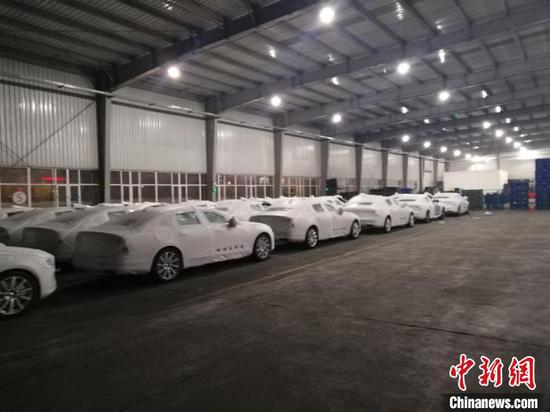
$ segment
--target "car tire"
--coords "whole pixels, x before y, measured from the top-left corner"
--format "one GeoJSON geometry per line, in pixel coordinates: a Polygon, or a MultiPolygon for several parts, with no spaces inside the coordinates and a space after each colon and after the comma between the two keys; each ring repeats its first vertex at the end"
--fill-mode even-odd
{"type": "Polygon", "coordinates": [[[258,261],[262,261],[266,260],[270,257],[272,249],[272,241],[270,236],[266,233],[261,233],[256,239],[254,244],[253,255],[254,260],[258,261]]]}
{"type": "Polygon", "coordinates": [[[20,316],[30,311],[40,298],[39,284],[33,275],[28,272],[21,270],[12,270],[0,274],[0,319],[20,316]]]}
{"type": "Polygon", "coordinates": [[[424,221],[426,223],[430,223],[431,221],[431,217],[429,209],[426,213],[424,221]]]}
{"type": "Polygon", "coordinates": [[[384,222],[384,226],[382,229],[384,233],[390,233],[392,229],[392,224],[391,217],[387,216],[384,222]]]}
{"type": "Polygon", "coordinates": [[[461,207],[459,206],[457,210],[456,216],[460,216],[461,212],[461,207]]]}
{"type": "Polygon", "coordinates": [[[161,250],[156,255],[152,265],[151,274],[156,281],[163,283],[167,283],[172,281],[182,273],[183,269],[183,260],[180,252],[177,248],[169,247],[161,250]]]}
{"type": "Polygon", "coordinates": [[[440,220],[444,220],[446,216],[445,208],[444,210],[443,208],[439,217],[440,220]]]}
{"type": "Polygon", "coordinates": [[[317,247],[319,240],[319,236],[318,231],[316,227],[312,226],[307,230],[304,242],[306,248],[311,249],[317,247]]]}
{"type": "Polygon", "coordinates": [[[355,221],[354,220],[350,229],[349,238],[353,240],[356,239],[360,236],[361,231],[361,227],[360,223],[356,220],[355,221]]]}
{"type": "Polygon", "coordinates": [[[406,226],[410,228],[412,228],[414,226],[415,222],[414,214],[411,213],[410,215],[406,226]]]}

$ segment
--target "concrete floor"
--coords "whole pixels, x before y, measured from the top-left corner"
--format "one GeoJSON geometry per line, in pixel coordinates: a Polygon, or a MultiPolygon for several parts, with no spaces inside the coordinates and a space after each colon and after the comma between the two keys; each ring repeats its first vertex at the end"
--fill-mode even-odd
{"type": "MultiPolygon", "coordinates": [[[[390,235],[366,233],[357,241],[340,240],[327,242],[312,252],[289,246],[281,247],[267,263],[233,262],[201,268],[174,284],[159,286],[139,277],[99,277],[76,274],[60,274],[61,290],[26,317],[0,323],[0,410],[158,411],[163,410],[191,411],[230,410],[249,411],[312,410],[441,411],[442,394],[458,390],[447,374],[461,352],[477,359],[482,353],[508,362],[512,356],[535,355],[537,362],[537,393],[550,392],[550,310],[548,291],[550,284],[550,213],[504,212],[488,215],[478,212],[470,215],[393,231],[390,235]]],[[[471,392],[480,392],[477,369],[468,375],[467,383],[471,392]]],[[[490,392],[512,392],[505,387],[490,392]]]]}

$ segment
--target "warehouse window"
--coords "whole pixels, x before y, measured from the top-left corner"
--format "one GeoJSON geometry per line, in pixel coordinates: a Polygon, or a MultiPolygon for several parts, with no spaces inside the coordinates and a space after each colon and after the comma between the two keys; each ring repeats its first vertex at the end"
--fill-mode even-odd
{"type": "Polygon", "coordinates": [[[318,196],[320,195],[320,178],[298,177],[284,177],[281,182],[282,194],[284,196],[290,197],[297,196],[301,197],[318,196]]]}
{"type": "Polygon", "coordinates": [[[217,176],[217,181],[218,199],[221,200],[245,198],[256,198],[273,197],[273,177],[269,176],[243,175],[237,175],[221,174],[217,176]]]}
{"type": "Polygon", "coordinates": [[[99,174],[97,170],[59,169],[51,168],[0,167],[0,207],[20,206],[35,207],[47,207],[70,206],[74,204],[97,204],[99,200],[99,174]]]}
{"type": "Polygon", "coordinates": [[[188,200],[206,200],[206,174],[159,172],[111,171],[111,202],[131,202],[129,203],[148,202],[179,203],[188,200]]]}
{"type": "Polygon", "coordinates": [[[368,193],[369,189],[376,189],[381,187],[381,179],[368,178],[366,179],[362,179],[361,182],[361,192],[364,193],[368,193]]]}

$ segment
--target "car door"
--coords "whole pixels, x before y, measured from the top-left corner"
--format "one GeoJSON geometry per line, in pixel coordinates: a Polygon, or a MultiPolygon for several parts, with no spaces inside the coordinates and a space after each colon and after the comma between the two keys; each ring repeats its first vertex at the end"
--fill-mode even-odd
{"type": "Polygon", "coordinates": [[[226,216],[213,210],[202,210],[201,212],[206,219],[208,229],[212,245],[213,257],[214,262],[232,259],[251,253],[252,246],[247,240],[244,231],[239,226],[231,227],[228,223],[226,216]]]}
{"type": "Polygon", "coordinates": [[[403,218],[402,216],[403,214],[401,206],[397,202],[390,198],[386,198],[385,200],[390,212],[390,214],[392,221],[392,226],[399,226],[403,224],[403,218]]]}
{"type": "Polygon", "coordinates": [[[321,203],[314,203],[312,205],[314,216],[314,220],[318,228],[319,234],[319,239],[325,239],[334,237],[333,230],[333,226],[332,217],[323,206],[321,203]]]}
{"type": "Polygon", "coordinates": [[[183,254],[184,260],[184,266],[188,267],[193,266],[197,266],[209,263],[213,261],[213,248],[211,238],[205,221],[201,221],[199,215],[194,211],[187,211],[185,212],[179,212],[174,215],[174,223],[169,226],[175,226],[176,232],[176,241],[177,245],[183,254]]]}
{"type": "Polygon", "coordinates": [[[332,237],[337,237],[341,236],[349,231],[349,227],[347,225],[346,219],[343,214],[338,214],[338,209],[329,203],[325,203],[323,206],[331,217],[332,223],[332,237]]]}

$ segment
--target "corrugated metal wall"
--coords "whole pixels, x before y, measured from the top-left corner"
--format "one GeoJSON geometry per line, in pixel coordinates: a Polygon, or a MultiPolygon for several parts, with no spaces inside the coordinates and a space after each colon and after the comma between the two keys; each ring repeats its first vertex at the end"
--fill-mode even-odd
{"type": "Polygon", "coordinates": [[[388,169],[387,182],[387,186],[398,186],[402,184],[403,176],[403,161],[402,156],[397,154],[389,153],[388,156],[388,169]]]}
{"type": "Polygon", "coordinates": [[[222,123],[218,123],[218,133],[216,145],[216,153],[217,169],[218,173],[227,174],[274,175],[274,143],[273,132],[262,130],[222,123]]]}
{"type": "Polygon", "coordinates": [[[282,172],[282,176],[317,177],[321,177],[321,142],[316,140],[308,139],[285,135],[283,139],[282,172]]]}
{"type": "Polygon", "coordinates": [[[126,87],[116,91],[116,95],[124,98],[140,100],[168,106],[172,105],[198,111],[204,111],[204,104],[199,102],[160,94],[130,87],[126,87]]]}
{"type": "Polygon", "coordinates": [[[419,158],[411,156],[409,156],[408,163],[408,168],[407,187],[415,189],[418,189],[419,173],[420,173],[419,168],[419,158]]]}
{"type": "MultiPolygon", "coordinates": [[[[424,164],[424,168],[423,183],[424,187],[429,186],[434,186],[433,164],[433,161],[430,159],[425,159],[424,164]]],[[[421,190],[425,188],[420,188],[421,190]]]]}
{"type": "Polygon", "coordinates": [[[445,167],[445,163],[444,161],[440,161],[438,167],[437,181],[440,182],[442,182],[444,177],[445,167]]]}
{"type": "Polygon", "coordinates": [[[356,178],[355,161],[355,147],[344,145],[331,143],[329,146],[329,155],[328,178],[356,178]]]}
{"type": "MultiPolygon", "coordinates": [[[[96,112],[93,98],[82,93],[82,97],[64,94],[55,93],[52,88],[37,87],[28,82],[0,76],[0,100],[3,106],[0,112],[0,164],[24,166],[82,168],[98,168],[98,159],[96,137],[96,112]]],[[[0,59],[0,70],[24,76],[52,80],[85,87],[92,87],[91,82],[85,77],[6,59],[0,59]]]]}
{"type": "Polygon", "coordinates": [[[367,181],[370,187],[375,188],[379,186],[379,182],[382,178],[382,157],[380,151],[368,150],[363,150],[362,173],[362,179],[367,181]]]}
{"type": "Polygon", "coordinates": [[[205,124],[204,120],[186,117],[176,114],[166,113],[116,104],[113,104],[111,138],[111,168],[119,170],[159,171],[176,171],[202,173],[206,172],[206,153],[205,124]]]}

